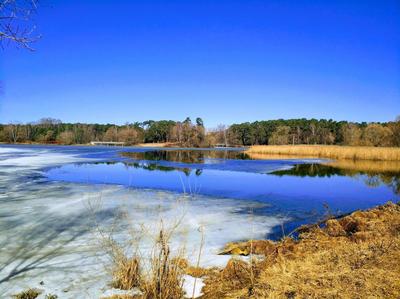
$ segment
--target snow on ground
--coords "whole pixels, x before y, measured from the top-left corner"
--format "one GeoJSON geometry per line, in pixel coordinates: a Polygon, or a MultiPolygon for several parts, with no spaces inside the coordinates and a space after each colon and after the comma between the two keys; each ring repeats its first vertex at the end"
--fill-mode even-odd
{"type": "MultiPolygon", "coordinates": [[[[47,293],[57,294],[61,298],[98,298],[109,290],[111,261],[102,242],[104,236],[111,236],[129,252],[137,248],[144,258],[149,256],[161,226],[168,231],[173,231],[171,239],[171,248],[174,253],[184,250],[184,254],[192,264],[197,263],[199,248],[203,248],[200,260],[200,266],[223,266],[230,257],[216,255],[226,242],[256,238],[262,238],[275,226],[285,220],[279,217],[271,217],[248,214],[249,207],[258,205],[254,202],[199,196],[193,197],[165,191],[132,189],[115,185],[93,185],[46,181],[41,168],[82,161],[81,157],[42,150],[13,150],[9,148],[0,148],[0,259],[0,297],[4,298],[25,289],[35,287],[47,293]],[[141,236],[135,247],[128,246],[130,240],[136,239],[141,236]]],[[[194,282],[192,278],[185,277],[186,292],[191,295],[194,282]]],[[[195,294],[200,295],[202,282],[197,280],[195,294]]]]}

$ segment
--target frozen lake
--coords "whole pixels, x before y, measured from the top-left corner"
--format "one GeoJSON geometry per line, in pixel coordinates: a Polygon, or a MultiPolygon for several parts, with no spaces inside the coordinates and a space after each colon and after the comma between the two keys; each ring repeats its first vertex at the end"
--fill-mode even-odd
{"type": "MultiPolygon", "coordinates": [[[[200,263],[204,266],[224,265],[229,257],[216,255],[227,242],[258,238],[279,238],[283,231],[287,233],[299,225],[320,219],[326,212],[326,205],[333,213],[343,213],[362,208],[367,208],[390,200],[399,201],[399,171],[369,171],[346,170],[324,165],[319,160],[253,160],[239,151],[163,150],[127,147],[27,146],[1,145],[0,153],[0,297],[6,297],[29,287],[37,287],[56,294],[61,298],[97,298],[109,288],[110,276],[109,271],[110,261],[102,245],[102,234],[111,235],[122,244],[144,228],[151,234],[157,232],[162,218],[165,226],[177,226],[171,246],[177,248],[184,244],[186,255],[190,258],[197,257],[199,245],[204,231],[204,247],[200,263]]],[[[149,251],[150,242],[145,239],[140,245],[144,254],[149,251]]]]}

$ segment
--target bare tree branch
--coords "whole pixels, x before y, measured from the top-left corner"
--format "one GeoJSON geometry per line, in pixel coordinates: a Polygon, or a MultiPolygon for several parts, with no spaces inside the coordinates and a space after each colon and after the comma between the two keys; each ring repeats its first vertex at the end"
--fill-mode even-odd
{"type": "Polygon", "coordinates": [[[38,0],[0,0],[0,48],[11,43],[15,44],[19,47],[25,48],[32,51],[34,50],[31,46],[32,43],[38,40],[40,36],[35,34],[35,30],[36,28],[33,22],[33,17],[36,12],[38,0]]]}

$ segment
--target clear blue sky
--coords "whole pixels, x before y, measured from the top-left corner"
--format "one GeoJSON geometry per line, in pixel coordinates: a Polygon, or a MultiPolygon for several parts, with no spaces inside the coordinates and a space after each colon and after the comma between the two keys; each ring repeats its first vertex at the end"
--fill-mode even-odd
{"type": "Polygon", "coordinates": [[[337,120],[366,121],[385,121],[394,119],[400,112],[400,5],[398,0],[286,1],[222,0],[206,1],[175,0],[161,1],[74,1],[43,0],[37,16],[37,27],[43,38],[35,45],[36,53],[8,47],[0,51],[1,59],[0,75],[5,91],[0,97],[0,122],[17,121],[26,122],[45,117],[52,117],[71,122],[123,123],[151,119],[166,119],[183,120],[186,116],[203,118],[208,128],[218,124],[281,118],[332,118],[337,120]]]}

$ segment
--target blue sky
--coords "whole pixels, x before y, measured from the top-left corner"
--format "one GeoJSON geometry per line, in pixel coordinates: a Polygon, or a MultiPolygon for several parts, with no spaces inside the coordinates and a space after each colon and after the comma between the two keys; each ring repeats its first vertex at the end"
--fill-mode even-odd
{"type": "Polygon", "coordinates": [[[173,0],[165,1],[56,1],[43,0],[36,19],[38,32],[44,37],[35,45],[35,53],[9,46],[0,51],[1,59],[0,77],[5,90],[0,96],[0,122],[19,121],[24,122],[37,120],[42,117],[52,117],[71,122],[125,123],[150,119],[166,119],[183,120],[186,116],[203,118],[208,128],[218,124],[281,118],[327,118],[356,121],[388,121],[400,114],[400,4],[397,0],[355,1],[284,1],[224,0],[206,1],[173,0]]]}

